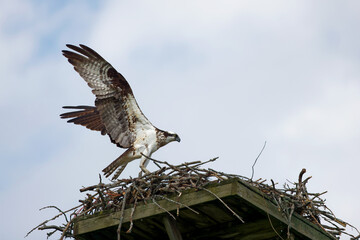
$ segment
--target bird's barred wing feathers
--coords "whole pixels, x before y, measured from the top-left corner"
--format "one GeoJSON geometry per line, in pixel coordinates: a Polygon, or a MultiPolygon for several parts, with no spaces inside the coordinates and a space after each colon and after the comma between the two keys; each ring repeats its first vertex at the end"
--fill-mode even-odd
{"type": "Polygon", "coordinates": [[[77,46],[71,45],[66,46],[76,52],[63,50],[63,54],[74,67],[74,68],[87,83],[91,88],[96,97],[95,105],[100,115],[103,124],[112,141],[122,147],[126,148],[131,147],[136,138],[136,131],[135,126],[141,125],[144,126],[150,126],[151,124],[143,114],[138,106],[128,83],[124,77],[119,73],[104,59],[100,55],[90,48],[84,45],[77,46]]]}
{"type": "Polygon", "coordinates": [[[65,106],[62,108],[67,109],[71,109],[75,110],[76,108],[76,111],[69,112],[61,114],[60,117],[63,119],[70,119],[66,122],[73,123],[79,125],[81,125],[91,130],[100,131],[103,136],[107,133],[105,127],[102,122],[99,113],[96,108],[97,107],[87,106],[65,106]]]}
{"type": "Polygon", "coordinates": [[[80,45],[80,47],[68,44],[65,46],[77,52],[67,51],[69,50],[63,50],[63,54],[74,67],[74,68],[87,83],[92,90],[92,92],[96,95],[97,99],[102,99],[110,97],[118,97],[119,91],[126,91],[131,90],[129,85],[123,76],[119,73],[105,60],[98,54],[95,51],[84,45],[80,45]],[[117,89],[118,86],[121,89],[117,89]],[[82,55],[78,54],[81,53],[82,55]]]}

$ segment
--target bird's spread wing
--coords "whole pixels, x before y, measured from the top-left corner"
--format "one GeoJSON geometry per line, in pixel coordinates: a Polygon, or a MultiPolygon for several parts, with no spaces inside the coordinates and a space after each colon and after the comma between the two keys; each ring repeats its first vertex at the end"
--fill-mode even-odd
{"type": "Polygon", "coordinates": [[[60,117],[63,119],[69,119],[67,122],[76,124],[84,126],[89,129],[97,131],[100,131],[103,136],[107,133],[104,125],[101,120],[99,113],[96,108],[97,107],[87,106],[64,106],[63,108],[77,110],[75,111],[69,112],[61,114],[60,117]]]}
{"type": "Polygon", "coordinates": [[[131,147],[136,138],[136,129],[140,124],[143,129],[153,126],[142,113],[136,102],[131,89],[125,78],[119,73],[104,59],[97,53],[89,47],[82,45],[79,47],[72,45],[66,45],[75,52],[64,50],[63,54],[74,67],[74,68],[87,83],[91,88],[96,97],[95,105],[104,126],[112,141],[122,147],[126,148],[131,147]]]}

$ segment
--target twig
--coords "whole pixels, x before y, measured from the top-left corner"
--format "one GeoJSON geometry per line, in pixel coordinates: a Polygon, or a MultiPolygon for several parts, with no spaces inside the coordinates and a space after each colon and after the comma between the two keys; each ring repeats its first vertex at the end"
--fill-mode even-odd
{"type": "Polygon", "coordinates": [[[161,209],[166,212],[175,220],[176,220],[176,219],[173,214],[172,214],[167,210],[157,203],[153,197],[152,199],[153,203],[159,207],[161,209]]]}
{"type": "Polygon", "coordinates": [[[201,189],[206,191],[208,192],[217,198],[229,211],[233,213],[233,215],[237,217],[242,223],[245,223],[243,219],[230,208],[225,202],[214,193],[210,191],[211,190],[205,188],[201,188],[201,189]]]}
{"type": "Polygon", "coordinates": [[[120,240],[121,240],[121,228],[123,220],[124,215],[124,211],[126,203],[126,199],[127,195],[130,190],[130,187],[125,193],[122,201],[122,205],[120,215],[119,224],[117,230],[117,239],[120,240]]]}
{"type": "Polygon", "coordinates": [[[216,161],[219,157],[214,157],[216,158],[213,158],[204,162],[200,162],[200,163],[193,166],[191,167],[194,168],[195,168],[202,165],[206,164],[210,162],[216,161]]]}
{"type": "Polygon", "coordinates": [[[47,206],[42,208],[38,209],[40,210],[43,210],[49,208],[53,208],[57,209],[61,214],[62,212],[62,214],[64,217],[67,223],[68,221],[68,219],[65,212],[64,212],[59,208],[55,206],[47,206]]]}
{"type": "MultiPolygon", "coordinates": [[[[65,236],[70,226],[76,218],[74,218],[69,221],[64,229],[60,238],[60,240],[64,240],[63,239],[65,236]]],[[[86,213],[91,211],[94,207],[93,205],[92,207],[83,212],[81,215],[85,215],[86,213]]]]}
{"type": "Polygon", "coordinates": [[[262,153],[266,146],[266,143],[268,142],[265,141],[263,146],[260,152],[256,158],[254,164],[252,166],[252,174],[250,180],[252,181],[254,174],[254,169],[255,165],[257,162],[262,153]]]}
{"type": "Polygon", "coordinates": [[[130,218],[130,226],[126,233],[131,233],[133,226],[133,214],[134,214],[137,202],[137,197],[135,197],[135,200],[134,205],[131,211],[130,218]]]}
{"type": "Polygon", "coordinates": [[[153,197],[158,197],[166,200],[179,205],[185,207],[193,212],[197,214],[199,214],[199,212],[184,204],[180,202],[176,201],[173,200],[161,195],[156,195],[153,197]]]}
{"type": "Polygon", "coordinates": [[[271,227],[276,234],[277,234],[280,239],[284,240],[278,232],[277,232],[272,223],[272,221],[268,212],[266,212],[267,214],[268,219],[271,227]]]}
{"type": "MultiPolygon", "coordinates": [[[[59,214],[50,219],[46,220],[35,227],[28,232],[25,237],[26,237],[32,232],[36,229],[37,229],[42,226],[49,222],[54,220],[63,214],[78,208],[83,205],[81,204],[79,205],[74,207],[66,211],[62,212],[59,214]]],[[[48,207],[44,207],[44,208],[39,209],[41,210],[48,207]]]]}

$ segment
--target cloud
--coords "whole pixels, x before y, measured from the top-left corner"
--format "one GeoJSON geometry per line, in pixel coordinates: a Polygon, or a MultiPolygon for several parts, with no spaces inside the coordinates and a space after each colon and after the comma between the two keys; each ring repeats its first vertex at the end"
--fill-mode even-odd
{"type": "Polygon", "coordinates": [[[360,104],[360,86],[358,81],[354,81],[346,84],[342,83],[331,84],[324,86],[325,89],[316,96],[316,100],[309,105],[304,107],[288,117],[285,122],[280,124],[281,130],[286,138],[302,142],[306,142],[306,139],[312,136],[312,140],[324,145],[330,143],[335,146],[342,143],[347,140],[353,141],[358,139],[360,135],[360,129],[359,125],[360,119],[360,111],[358,107],[360,104]]]}

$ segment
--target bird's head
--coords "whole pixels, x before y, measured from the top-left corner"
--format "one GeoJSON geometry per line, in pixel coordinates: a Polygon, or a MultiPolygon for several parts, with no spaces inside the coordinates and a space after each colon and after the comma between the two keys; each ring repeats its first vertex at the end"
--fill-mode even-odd
{"type": "Polygon", "coordinates": [[[176,133],[168,131],[163,131],[163,134],[165,138],[165,144],[169,143],[173,141],[181,142],[179,141],[181,141],[180,137],[176,133]]]}
{"type": "Polygon", "coordinates": [[[167,132],[168,134],[167,138],[171,141],[169,142],[174,141],[180,142],[181,140],[179,136],[177,136],[179,135],[173,132],[167,132]]]}

